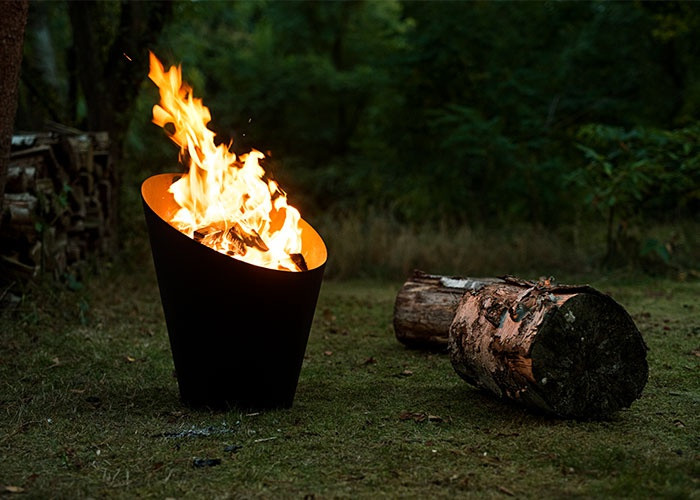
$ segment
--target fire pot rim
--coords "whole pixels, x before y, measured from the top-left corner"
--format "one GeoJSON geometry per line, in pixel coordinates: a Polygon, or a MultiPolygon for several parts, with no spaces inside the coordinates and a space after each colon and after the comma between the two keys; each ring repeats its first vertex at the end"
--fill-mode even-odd
{"type": "MultiPolygon", "coordinates": [[[[169,221],[172,216],[179,208],[172,195],[167,188],[184,174],[181,173],[163,173],[153,175],[145,179],[141,185],[141,196],[144,203],[162,220],[185,237],[191,239],[172,225],[169,221]]],[[[307,265],[307,271],[293,271],[269,268],[225,255],[204,245],[200,245],[211,252],[250,266],[278,273],[307,273],[326,265],[328,255],[327,248],[323,239],[313,226],[302,218],[300,222],[302,230],[302,253],[307,265]]]]}

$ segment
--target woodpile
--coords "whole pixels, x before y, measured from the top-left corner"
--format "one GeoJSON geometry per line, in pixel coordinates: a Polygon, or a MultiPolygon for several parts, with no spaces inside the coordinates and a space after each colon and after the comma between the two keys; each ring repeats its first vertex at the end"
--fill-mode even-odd
{"type": "Polygon", "coordinates": [[[496,395],[557,416],[577,418],[603,418],[622,408],[627,407],[640,396],[648,377],[645,343],[629,314],[610,297],[588,286],[558,285],[546,280],[532,282],[512,277],[479,279],[436,276],[416,271],[397,295],[394,314],[394,328],[398,340],[411,347],[448,350],[454,370],[464,380],[496,395]]]}
{"type": "Polygon", "coordinates": [[[71,129],[62,129],[62,132],[30,133],[13,136],[7,181],[2,210],[2,222],[0,226],[0,267],[4,283],[22,282],[40,275],[49,275],[59,280],[75,274],[82,263],[89,257],[107,253],[114,242],[116,217],[113,206],[114,172],[109,150],[109,137],[106,132],[84,133],[71,129]]]}

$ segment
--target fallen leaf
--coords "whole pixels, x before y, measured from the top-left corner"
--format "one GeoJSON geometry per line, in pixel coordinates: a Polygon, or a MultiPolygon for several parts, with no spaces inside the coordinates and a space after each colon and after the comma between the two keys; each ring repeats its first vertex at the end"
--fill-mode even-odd
{"type": "Polygon", "coordinates": [[[132,363],[136,361],[136,359],[132,357],[127,355],[125,358],[127,362],[132,363]]]}
{"type": "Polygon", "coordinates": [[[406,369],[399,374],[402,376],[406,377],[411,376],[413,375],[413,371],[406,369]]]}
{"type": "Polygon", "coordinates": [[[21,487],[8,485],[4,487],[4,491],[8,493],[21,493],[25,491],[25,489],[21,487]]]}
{"type": "Polygon", "coordinates": [[[327,356],[331,356],[333,353],[333,351],[327,350],[328,351],[324,351],[324,355],[327,356]]]}
{"type": "Polygon", "coordinates": [[[444,422],[444,420],[442,417],[435,415],[428,415],[428,420],[432,422],[444,422]]]}

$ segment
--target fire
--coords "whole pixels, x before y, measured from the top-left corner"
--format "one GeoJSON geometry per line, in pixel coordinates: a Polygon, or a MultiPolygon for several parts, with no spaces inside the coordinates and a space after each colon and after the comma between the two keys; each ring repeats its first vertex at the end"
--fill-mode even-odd
{"type": "Polygon", "coordinates": [[[269,268],[293,271],[306,271],[306,264],[301,254],[302,244],[301,218],[297,209],[287,203],[286,194],[275,181],[267,178],[265,171],[258,163],[265,155],[255,150],[239,157],[230,151],[230,145],[214,144],[215,133],[207,128],[212,115],[201,99],[193,97],[192,88],[182,80],[181,67],[172,66],[166,73],[163,64],[151,52],[149,78],[159,87],[161,102],[153,107],[153,122],[166,130],[171,139],[180,147],[180,161],[187,165],[190,170],[170,186],[169,190],[180,208],[169,221],[178,230],[217,251],[252,264],[269,268]]]}

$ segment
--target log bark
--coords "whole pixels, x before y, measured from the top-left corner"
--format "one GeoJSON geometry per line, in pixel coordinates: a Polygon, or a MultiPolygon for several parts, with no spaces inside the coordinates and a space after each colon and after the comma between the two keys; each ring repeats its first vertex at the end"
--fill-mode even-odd
{"type": "Polygon", "coordinates": [[[458,279],[416,273],[404,286],[397,298],[394,320],[397,338],[408,345],[434,346],[447,343],[453,368],[462,379],[494,394],[561,417],[582,418],[603,418],[629,405],[640,396],[648,376],[646,346],[630,315],[613,299],[588,286],[554,285],[548,281],[532,282],[510,277],[499,279],[458,279]],[[454,310],[453,317],[445,332],[446,318],[454,310]]]}
{"type": "Polygon", "coordinates": [[[398,294],[395,303],[393,320],[395,333],[398,340],[409,347],[438,351],[447,349],[449,329],[457,310],[460,301],[465,292],[476,288],[480,288],[486,284],[501,281],[495,278],[465,278],[441,276],[427,274],[420,271],[414,271],[413,275],[404,285],[398,294]]]}

